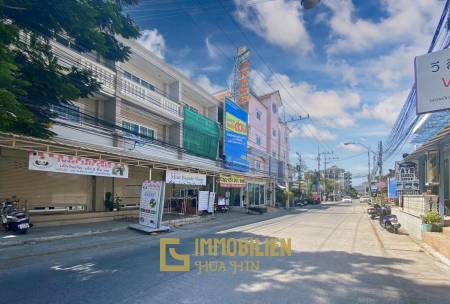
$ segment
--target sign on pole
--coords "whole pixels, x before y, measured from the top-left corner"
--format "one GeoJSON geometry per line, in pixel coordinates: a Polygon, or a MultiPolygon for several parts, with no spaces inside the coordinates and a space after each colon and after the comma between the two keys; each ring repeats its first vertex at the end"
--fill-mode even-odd
{"type": "Polygon", "coordinates": [[[445,110],[450,108],[450,49],[446,49],[439,51],[415,57],[416,98],[417,108],[417,114],[421,114],[445,110]]]}

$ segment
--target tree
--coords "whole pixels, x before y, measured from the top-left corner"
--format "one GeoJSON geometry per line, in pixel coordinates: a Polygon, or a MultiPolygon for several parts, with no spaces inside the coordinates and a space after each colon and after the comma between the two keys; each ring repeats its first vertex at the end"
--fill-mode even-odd
{"type": "Polygon", "coordinates": [[[80,48],[81,52],[94,52],[108,60],[117,61],[126,61],[131,50],[116,40],[115,35],[120,35],[126,38],[136,38],[140,35],[138,28],[133,22],[130,16],[124,14],[123,10],[126,6],[138,4],[137,0],[0,0],[0,15],[2,20],[0,24],[0,130],[47,138],[55,134],[48,129],[55,116],[51,111],[51,106],[66,105],[77,99],[89,96],[97,92],[100,86],[89,71],[73,68],[68,69],[61,66],[51,47],[50,40],[56,35],[64,35],[80,48]]]}

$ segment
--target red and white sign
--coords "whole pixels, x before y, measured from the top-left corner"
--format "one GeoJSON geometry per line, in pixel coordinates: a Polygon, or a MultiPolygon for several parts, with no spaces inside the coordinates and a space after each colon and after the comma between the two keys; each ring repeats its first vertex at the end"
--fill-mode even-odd
{"type": "Polygon", "coordinates": [[[128,178],[129,169],[128,165],[109,161],[93,159],[54,153],[36,151],[29,153],[29,170],[63,173],[84,175],[101,176],[123,178],[128,178]]]}

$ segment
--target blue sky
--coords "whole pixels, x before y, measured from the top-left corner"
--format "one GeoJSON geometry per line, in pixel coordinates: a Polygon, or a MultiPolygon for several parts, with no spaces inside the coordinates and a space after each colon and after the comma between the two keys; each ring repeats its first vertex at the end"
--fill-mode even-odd
{"type": "Polygon", "coordinates": [[[343,146],[344,141],[357,141],[376,149],[377,141],[386,139],[413,83],[414,75],[413,63],[414,57],[426,52],[444,5],[442,0],[322,0],[318,7],[309,11],[303,11],[298,0],[141,0],[141,4],[129,10],[143,32],[139,42],[184,72],[192,79],[211,92],[227,87],[233,67],[233,57],[237,46],[246,45],[251,49],[251,80],[254,91],[261,94],[278,89],[282,95],[287,115],[294,113],[302,115],[309,113],[313,119],[292,124],[291,147],[292,161],[296,152],[302,153],[310,169],[317,168],[316,156],[318,149],[332,151],[340,158],[336,163],[360,178],[354,178],[354,184],[359,184],[367,173],[367,156],[362,148],[355,146],[343,146]]]}

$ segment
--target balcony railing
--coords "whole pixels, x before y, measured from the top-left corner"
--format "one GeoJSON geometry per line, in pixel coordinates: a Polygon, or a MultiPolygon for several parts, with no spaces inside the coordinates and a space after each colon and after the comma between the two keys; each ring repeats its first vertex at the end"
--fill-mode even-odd
{"type": "Polygon", "coordinates": [[[181,105],[158,93],[132,81],[124,77],[120,77],[120,93],[126,96],[130,97],[151,107],[160,114],[169,114],[173,118],[177,120],[182,120],[182,110],[181,105]],[[160,111],[163,110],[163,113],[160,111]]]}

